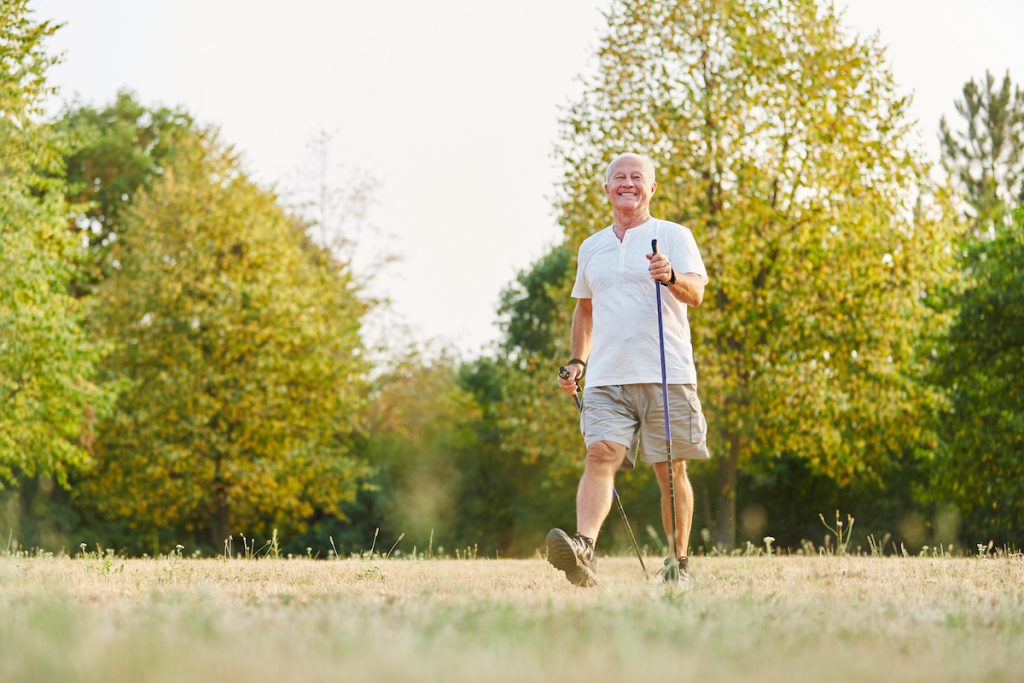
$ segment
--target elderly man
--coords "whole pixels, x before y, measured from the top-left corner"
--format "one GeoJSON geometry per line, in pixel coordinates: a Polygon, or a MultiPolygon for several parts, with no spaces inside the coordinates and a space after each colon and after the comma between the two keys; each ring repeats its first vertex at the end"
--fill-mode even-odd
{"type": "Polygon", "coordinates": [[[674,547],[680,571],[669,571],[673,558],[668,558],[660,576],[689,585],[687,550],[693,510],[693,492],[686,473],[685,460],[710,458],[705,439],[706,425],[698,397],[686,307],[700,305],[708,279],[695,239],[688,228],[650,216],[649,203],[657,188],[654,165],[647,157],[630,153],[619,155],[607,168],[605,188],[615,223],[586,239],[579,249],[576,279],[572,294],[577,300],[571,328],[571,359],[567,364],[569,375],[558,379],[562,390],[574,395],[578,381],[586,375],[580,426],[588,452],[576,499],[577,527],[575,535],[553,528],[545,539],[548,561],[578,587],[596,585],[594,550],[598,535],[611,506],[615,471],[634,467],[637,457],[653,465],[661,492],[662,521],[667,537],[672,538],[672,513],[676,515],[674,547]],[[663,311],[676,510],[670,509],[668,447],[665,441],[661,365],[655,285],[665,287],[663,311]],[[657,254],[650,251],[653,239],[657,239],[657,254]]]}

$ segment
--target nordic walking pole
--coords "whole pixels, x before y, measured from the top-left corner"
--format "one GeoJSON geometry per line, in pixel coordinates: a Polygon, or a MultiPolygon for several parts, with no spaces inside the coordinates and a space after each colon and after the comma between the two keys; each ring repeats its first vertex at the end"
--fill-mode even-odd
{"type": "MultiPolygon", "coordinates": [[[[670,544],[671,556],[667,567],[666,580],[679,580],[679,571],[677,545],[676,505],[674,487],[673,462],[671,430],[669,416],[666,361],[662,307],[662,301],[661,282],[656,281],[658,319],[663,401],[663,415],[665,427],[665,435],[668,452],[668,478],[671,515],[671,526],[672,536],[670,544]]],[[[652,255],[658,253],[657,244],[657,239],[652,239],[652,255]]]]}
{"type": "MultiPolygon", "coordinates": [[[[627,517],[619,495],[613,484],[613,496],[617,504],[617,506],[641,565],[644,576],[647,577],[647,571],[642,555],[627,517]]],[[[573,394],[574,401],[579,412],[582,412],[582,404],[579,396],[580,388],[577,381],[576,388],[576,393],[573,394]]],[[[559,374],[562,379],[568,379],[569,375],[567,366],[561,366],[559,370],[559,374]]]]}

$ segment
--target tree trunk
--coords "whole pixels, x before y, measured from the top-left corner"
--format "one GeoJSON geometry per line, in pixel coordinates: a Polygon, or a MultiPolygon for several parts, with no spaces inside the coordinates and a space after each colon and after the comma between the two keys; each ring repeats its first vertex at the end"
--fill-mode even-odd
{"type": "Polygon", "coordinates": [[[210,520],[210,529],[214,548],[221,549],[231,532],[230,510],[227,499],[227,485],[222,475],[222,460],[218,455],[215,460],[212,488],[212,516],[210,520]]]}
{"type": "Polygon", "coordinates": [[[718,475],[718,497],[716,513],[715,534],[715,545],[728,550],[734,548],[736,544],[736,490],[739,453],[739,444],[737,439],[730,439],[728,453],[724,459],[719,462],[718,475]]]}
{"type": "Polygon", "coordinates": [[[214,518],[211,525],[212,539],[215,548],[221,549],[231,532],[230,526],[230,512],[226,500],[223,496],[218,495],[215,504],[214,518]]]}

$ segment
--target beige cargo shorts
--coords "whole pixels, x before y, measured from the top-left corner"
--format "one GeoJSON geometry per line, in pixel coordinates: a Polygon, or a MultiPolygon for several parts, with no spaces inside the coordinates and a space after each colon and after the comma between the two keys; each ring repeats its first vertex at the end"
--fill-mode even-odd
{"type": "MultiPolygon", "coordinates": [[[[630,384],[594,387],[586,386],[583,395],[580,428],[587,447],[599,441],[609,441],[628,447],[622,469],[633,469],[638,455],[643,462],[652,463],[668,461],[668,451],[665,437],[662,384],[630,384]]],[[[668,385],[669,412],[671,427],[673,459],[710,459],[706,441],[707,426],[695,384],[668,385]]]]}

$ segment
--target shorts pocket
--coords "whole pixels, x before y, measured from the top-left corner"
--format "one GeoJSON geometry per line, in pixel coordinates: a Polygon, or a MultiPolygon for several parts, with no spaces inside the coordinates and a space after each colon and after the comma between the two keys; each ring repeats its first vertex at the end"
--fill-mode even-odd
{"type": "Polygon", "coordinates": [[[697,410],[691,413],[691,422],[690,443],[696,444],[700,443],[706,439],[707,426],[705,417],[702,411],[697,410]]]}
{"type": "Polygon", "coordinates": [[[690,418],[689,443],[696,444],[703,442],[706,438],[707,424],[697,392],[695,387],[687,385],[686,392],[690,410],[690,418]]]}
{"type": "MultiPolygon", "coordinates": [[[[699,415],[694,409],[693,398],[695,394],[688,385],[674,385],[670,390],[669,410],[671,423],[673,441],[683,444],[699,443],[700,438],[694,442],[694,436],[699,430],[699,415]]],[[[658,405],[659,413],[663,407],[658,405]]]]}

